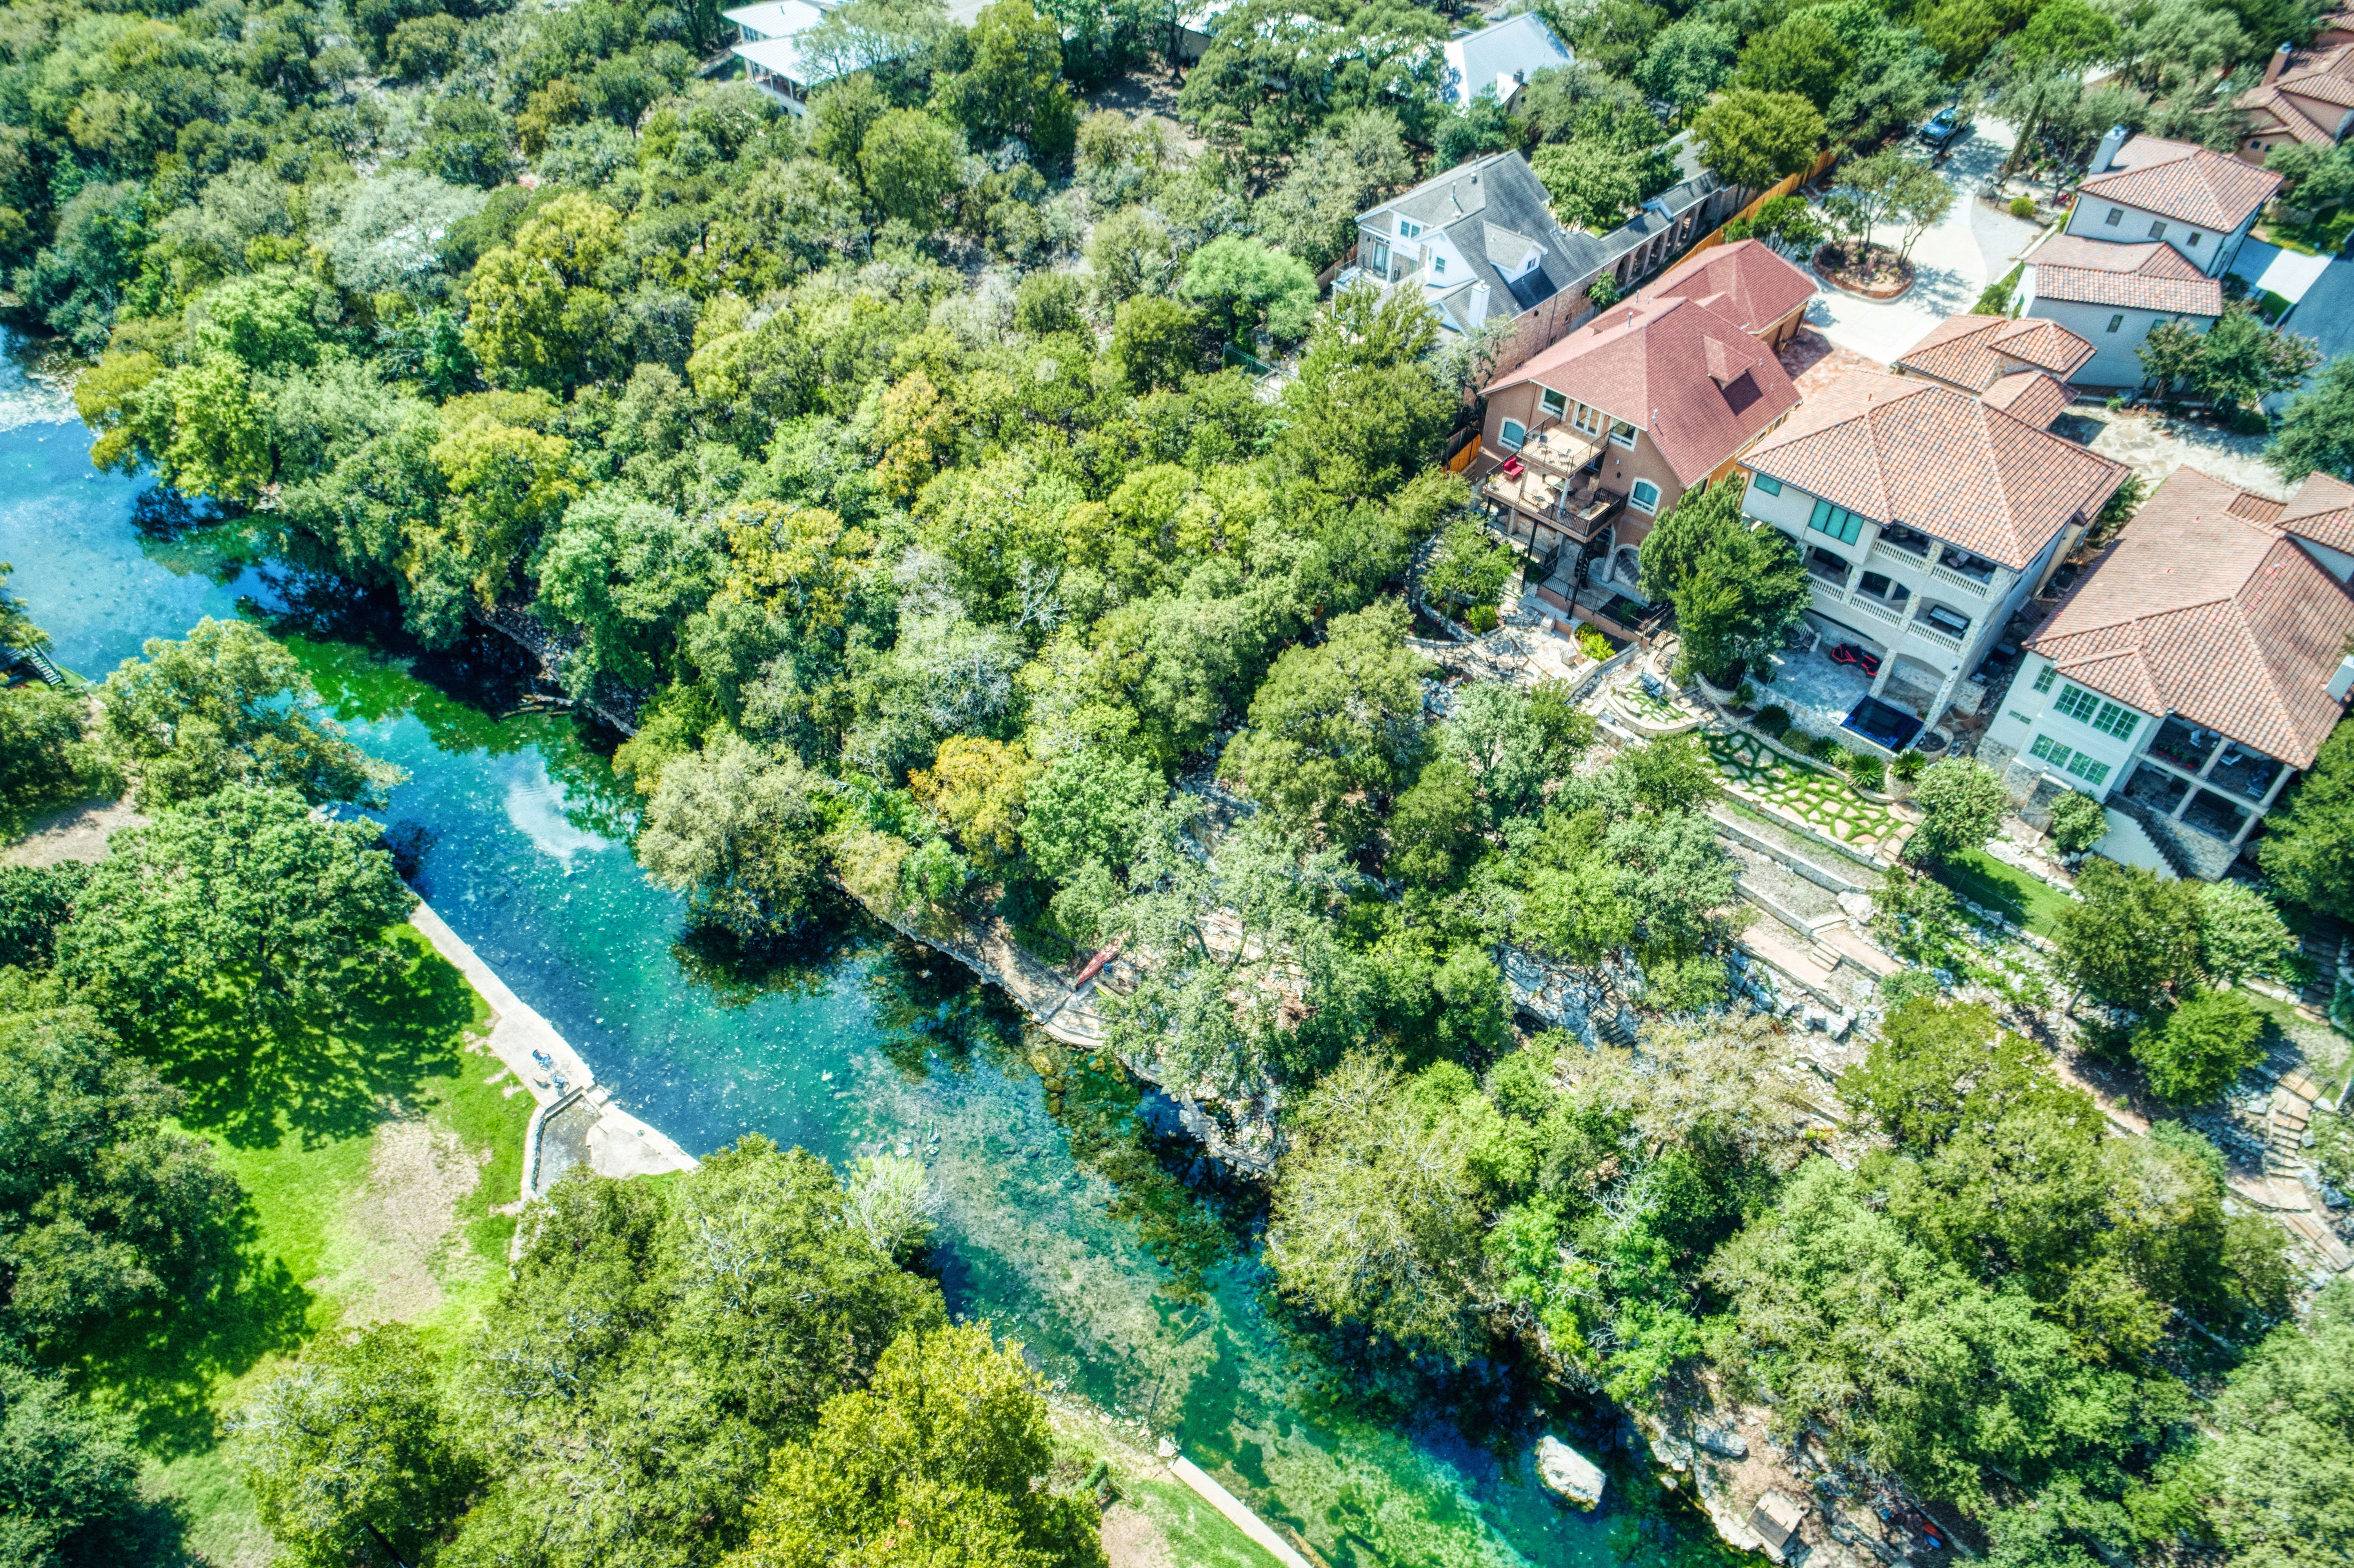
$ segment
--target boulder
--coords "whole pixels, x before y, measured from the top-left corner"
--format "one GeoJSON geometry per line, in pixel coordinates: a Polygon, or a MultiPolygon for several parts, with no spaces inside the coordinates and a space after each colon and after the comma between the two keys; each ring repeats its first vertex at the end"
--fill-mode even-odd
{"type": "Polygon", "coordinates": [[[1695,1429],[1692,1441],[1697,1447],[1708,1453],[1721,1457],[1737,1460],[1746,1458],[1749,1451],[1746,1442],[1739,1435],[1729,1430],[1702,1426],[1695,1429]]]}
{"type": "Polygon", "coordinates": [[[1579,1509],[1590,1510],[1599,1504],[1604,1492],[1605,1478],[1599,1467],[1579,1452],[1549,1434],[1541,1438],[1535,1452],[1540,1477],[1545,1486],[1579,1509]]]}

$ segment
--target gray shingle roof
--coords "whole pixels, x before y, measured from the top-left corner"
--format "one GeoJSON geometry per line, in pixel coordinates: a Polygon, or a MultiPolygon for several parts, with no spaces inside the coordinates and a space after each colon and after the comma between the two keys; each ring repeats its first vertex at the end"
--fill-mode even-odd
{"type": "Polygon", "coordinates": [[[1500,76],[1527,75],[1572,64],[1575,58],[1538,16],[1523,13],[1452,40],[1444,48],[1448,66],[1440,89],[1441,99],[1450,103],[1464,103],[1496,84],[1500,76]]]}

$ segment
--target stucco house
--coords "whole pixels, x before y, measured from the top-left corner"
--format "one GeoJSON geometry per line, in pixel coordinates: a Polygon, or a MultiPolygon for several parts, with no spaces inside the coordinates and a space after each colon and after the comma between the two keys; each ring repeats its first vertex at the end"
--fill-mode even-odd
{"type": "Polygon", "coordinates": [[[2234,101],[2241,121],[2237,156],[2245,163],[2261,165],[2273,147],[2292,143],[2327,148],[2343,141],[2354,121],[2354,47],[2348,46],[2342,26],[2324,28],[2314,49],[2300,51],[2285,42],[2270,56],[2263,80],[2234,101]],[[2324,42],[2334,32],[2335,41],[2324,42]]]}
{"type": "Polygon", "coordinates": [[[2206,332],[2224,309],[2221,285],[2163,239],[2115,244],[2064,233],[2055,236],[2030,255],[2017,293],[2023,316],[2053,322],[2087,343],[2092,351],[2067,378],[2082,387],[2107,389],[2136,387],[2148,380],[2137,355],[2150,331],[2162,322],[2183,322],[2206,332]]]}
{"type": "Polygon", "coordinates": [[[1496,362],[1500,369],[1516,366],[1593,313],[1587,287],[1606,272],[1623,292],[1679,255],[1737,209],[1741,194],[1700,169],[1651,200],[1629,221],[1604,236],[1558,223],[1553,216],[1550,196],[1519,151],[1476,157],[1359,215],[1353,261],[1334,277],[1335,290],[1370,281],[1384,291],[1416,288],[1447,338],[1457,337],[1502,319],[1513,324],[1496,362]]]}
{"type": "Polygon", "coordinates": [[[1523,13],[1451,38],[1442,48],[1445,65],[1438,93],[1442,101],[1459,109],[1484,91],[1491,91],[1501,105],[1509,108],[1532,73],[1573,65],[1575,57],[1538,15],[1523,13]]]}
{"type": "Polygon", "coordinates": [[[1791,419],[1742,460],[1749,474],[1742,512],[1755,522],[1779,528],[1796,543],[1814,579],[1808,620],[1828,641],[1855,645],[1878,661],[1868,699],[1904,711],[1925,729],[1942,716],[2023,601],[2039,587],[2124,480],[2125,467],[1940,381],[1854,369],[1809,399],[1791,419]]]}
{"type": "Polygon", "coordinates": [[[2281,176],[2196,144],[2131,133],[2116,126],[2105,136],[2078,190],[2064,233],[2093,240],[2126,243],[2158,240],[2171,246],[2204,275],[2220,278],[2236,255],[2259,213],[2282,183],[2281,176]]]}
{"type": "Polygon", "coordinates": [[[1983,398],[1988,405],[2045,429],[2074,398],[2065,383],[2094,354],[2094,346],[2076,334],[2051,322],[1966,314],[1947,319],[1896,360],[1893,367],[1901,375],[1924,377],[1983,398]]]}
{"type": "Polygon", "coordinates": [[[1636,549],[1652,524],[1691,489],[1729,473],[1739,456],[1797,407],[1798,394],[1773,350],[1793,332],[1814,289],[1813,280],[1755,240],[1702,251],[1628,301],[1613,305],[1483,388],[1486,408],[1479,454],[1470,472],[1496,532],[1530,555],[1527,580],[1564,609],[1582,583],[1609,583],[1639,599],[1636,549]]]}
{"type": "Polygon", "coordinates": [[[2316,475],[2286,503],[2250,493],[2187,467],[2173,473],[2024,647],[2021,667],[1978,748],[1979,758],[2003,770],[2013,797],[2032,807],[2072,789],[2103,800],[2137,821],[2179,871],[2212,878],[2223,874],[2296,775],[2310,765],[2354,689],[2354,599],[2345,577],[2354,567],[2354,486],[2316,475]]]}

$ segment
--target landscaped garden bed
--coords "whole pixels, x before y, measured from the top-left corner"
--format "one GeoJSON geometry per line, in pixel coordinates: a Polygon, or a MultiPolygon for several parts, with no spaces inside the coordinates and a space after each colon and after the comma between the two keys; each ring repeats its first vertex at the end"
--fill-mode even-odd
{"type": "Polygon", "coordinates": [[[1818,248],[1812,259],[1814,270],[1826,281],[1841,291],[1872,300],[1884,301],[1895,299],[1909,290],[1914,280],[1914,266],[1888,247],[1877,245],[1863,247],[1833,243],[1818,248]]]}
{"type": "Polygon", "coordinates": [[[1705,738],[1711,756],[1736,795],[1804,824],[1814,832],[1862,854],[1893,857],[1903,838],[1904,821],[1885,807],[1865,799],[1848,781],[1826,768],[1801,764],[1779,753],[1757,736],[1740,732],[1711,731],[1705,738]]]}

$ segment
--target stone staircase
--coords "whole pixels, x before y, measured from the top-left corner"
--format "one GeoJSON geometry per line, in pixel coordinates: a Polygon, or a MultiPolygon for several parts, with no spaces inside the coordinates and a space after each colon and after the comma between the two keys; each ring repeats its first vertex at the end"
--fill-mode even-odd
{"type": "Polygon", "coordinates": [[[2265,1141],[2265,1170],[2269,1176],[2296,1178],[2305,1162],[2303,1144],[2314,1107],[2322,1091],[2301,1069],[2294,1069],[2281,1076],[2274,1086],[2266,1120],[2265,1141]]]}

